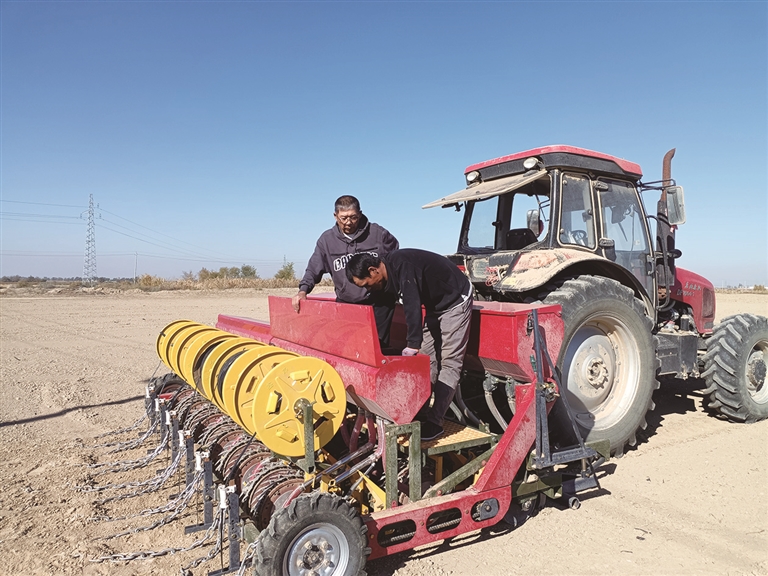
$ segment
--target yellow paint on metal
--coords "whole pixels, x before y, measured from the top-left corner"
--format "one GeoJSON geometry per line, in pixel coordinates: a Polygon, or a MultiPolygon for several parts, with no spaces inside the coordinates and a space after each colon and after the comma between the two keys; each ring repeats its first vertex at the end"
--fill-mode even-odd
{"type": "Polygon", "coordinates": [[[257,387],[251,404],[252,420],[259,440],[276,453],[286,456],[298,457],[304,455],[304,433],[303,414],[298,408],[298,399],[305,398],[313,404],[314,422],[314,449],[318,450],[334,436],[342,422],[346,407],[346,391],[339,375],[328,363],[314,357],[297,357],[280,362],[266,375],[257,387]],[[277,394],[280,398],[276,402],[273,394],[277,394]]]}
{"type": "Polygon", "coordinates": [[[185,344],[180,356],[179,367],[181,371],[180,376],[194,388],[201,392],[201,374],[202,362],[206,353],[210,351],[221,342],[235,338],[235,335],[215,329],[211,328],[211,331],[203,332],[196,335],[185,344]]]}
{"type": "Polygon", "coordinates": [[[248,350],[235,359],[225,374],[221,394],[225,412],[231,416],[233,420],[253,435],[255,428],[253,423],[251,406],[256,388],[260,385],[264,378],[274,367],[287,360],[298,357],[296,353],[290,352],[278,347],[266,345],[248,350]]]}
{"type": "Polygon", "coordinates": [[[201,373],[201,379],[202,393],[211,401],[223,411],[226,412],[219,390],[219,375],[224,364],[236,355],[251,349],[263,346],[265,345],[252,339],[236,337],[232,339],[223,341],[210,352],[203,362],[201,373]]]}
{"type": "Polygon", "coordinates": [[[168,350],[173,340],[179,331],[195,323],[188,320],[178,320],[167,325],[160,333],[156,342],[156,350],[161,360],[167,366],[171,368],[168,358],[168,350]]]}
{"type": "Polygon", "coordinates": [[[335,435],[342,423],[346,408],[346,391],[340,377],[333,367],[320,359],[300,356],[296,353],[250,339],[240,337],[193,321],[179,320],[166,326],[158,337],[156,344],[158,355],[167,366],[251,434],[256,434],[265,445],[278,454],[285,456],[302,456],[305,450],[303,414],[298,400],[305,399],[313,405],[313,446],[317,451],[335,435]]]}
{"type": "Polygon", "coordinates": [[[188,347],[190,342],[194,337],[207,332],[215,331],[216,329],[208,326],[196,323],[190,323],[189,325],[179,329],[170,340],[167,349],[168,363],[173,372],[183,377],[185,376],[182,372],[180,361],[186,347],[188,347]]]}

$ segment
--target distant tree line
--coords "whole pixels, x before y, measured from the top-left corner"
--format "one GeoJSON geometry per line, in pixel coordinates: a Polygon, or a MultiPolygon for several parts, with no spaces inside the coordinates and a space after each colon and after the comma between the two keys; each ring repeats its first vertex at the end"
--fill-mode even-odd
{"type": "MultiPolygon", "coordinates": [[[[245,264],[240,267],[221,267],[218,271],[210,270],[204,267],[197,273],[190,271],[183,272],[182,276],[182,280],[191,281],[204,281],[214,279],[258,279],[260,278],[255,267],[245,264]]],[[[283,265],[274,276],[275,279],[282,280],[296,280],[294,265],[293,262],[284,261],[283,265]]]]}

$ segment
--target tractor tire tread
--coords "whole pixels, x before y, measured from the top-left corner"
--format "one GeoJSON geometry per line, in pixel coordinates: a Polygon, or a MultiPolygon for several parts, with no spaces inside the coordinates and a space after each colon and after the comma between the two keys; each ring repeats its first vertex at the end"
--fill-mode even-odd
{"type": "MultiPolygon", "coordinates": [[[[538,296],[543,304],[558,304],[563,308],[562,316],[568,333],[570,324],[578,321],[582,308],[591,305],[597,300],[618,302],[627,318],[625,322],[634,325],[635,329],[632,333],[640,349],[653,349],[652,353],[647,353],[640,363],[636,403],[627,411],[626,426],[620,425],[614,426],[618,431],[615,437],[611,437],[612,453],[618,457],[624,454],[625,445],[635,446],[638,440],[637,431],[647,427],[646,418],[647,412],[655,408],[652,398],[653,391],[661,387],[657,378],[662,363],[655,352],[658,347],[658,338],[653,335],[653,320],[647,316],[644,304],[635,294],[633,290],[613,279],[596,276],[574,276],[547,285],[538,296]],[[556,289],[547,292],[551,287],[556,289]]],[[[561,367],[563,351],[567,345],[565,341],[557,364],[561,367]]],[[[584,431],[588,439],[589,433],[584,431]]]]}
{"type": "Polygon", "coordinates": [[[747,388],[746,359],[756,345],[761,342],[763,347],[768,346],[768,319],[752,314],[740,314],[725,318],[717,325],[707,343],[707,350],[703,357],[705,369],[702,374],[707,386],[704,391],[709,401],[707,408],[735,422],[753,423],[768,418],[768,402],[758,403],[752,398],[747,388]]]}

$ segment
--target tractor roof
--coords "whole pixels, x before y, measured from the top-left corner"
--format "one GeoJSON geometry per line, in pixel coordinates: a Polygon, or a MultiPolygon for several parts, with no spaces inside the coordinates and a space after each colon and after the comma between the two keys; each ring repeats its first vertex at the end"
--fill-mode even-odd
{"type": "Polygon", "coordinates": [[[533,149],[497,158],[469,166],[465,170],[465,174],[479,170],[484,181],[525,171],[522,163],[527,157],[538,157],[542,162],[544,168],[552,168],[556,167],[571,168],[615,175],[639,180],[642,176],[642,169],[638,164],[619,158],[591,150],[565,145],[553,145],[533,149]]]}

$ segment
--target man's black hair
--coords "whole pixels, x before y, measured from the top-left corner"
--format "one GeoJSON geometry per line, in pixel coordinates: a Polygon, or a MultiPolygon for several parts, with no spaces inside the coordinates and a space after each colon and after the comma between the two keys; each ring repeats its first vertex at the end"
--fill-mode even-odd
{"type": "Polygon", "coordinates": [[[378,268],[382,261],[380,257],[367,253],[358,253],[351,257],[346,266],[346,275],[349,281],[354,283],[353,278],[354,277],[361,279],[370,277],[369,267],[378,268]]]}
{"type": "Polygon", "coordinates": [[[335,205],[335,213],[337,213],[341,210],[350,210],[354,209],[357,213],[361,211],[359,202],[357,198],[353,196],[349,195],[343,195],[336,200],[335,205]]]}

